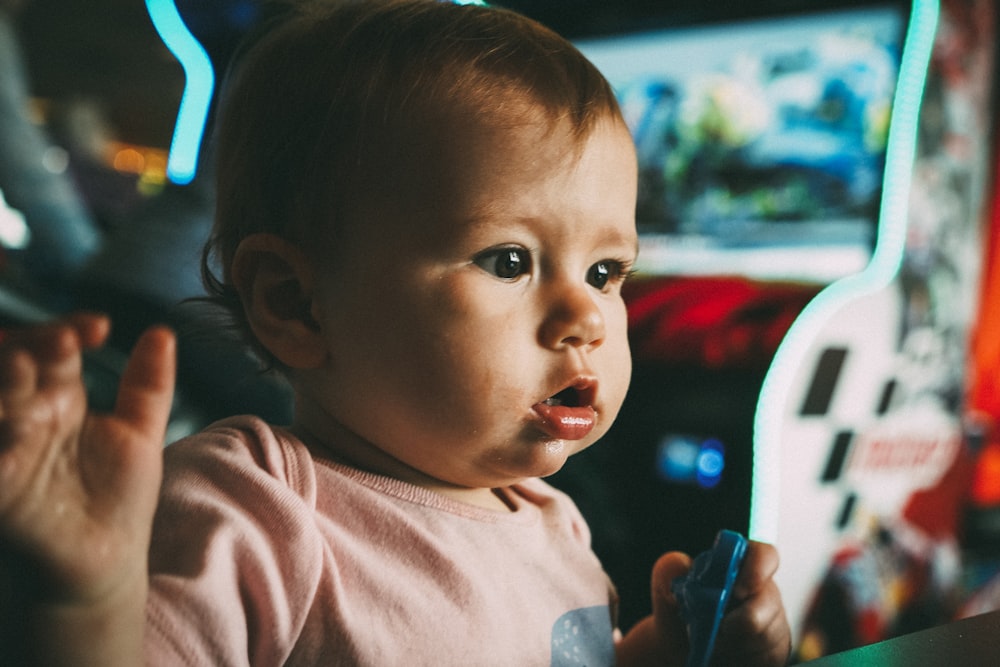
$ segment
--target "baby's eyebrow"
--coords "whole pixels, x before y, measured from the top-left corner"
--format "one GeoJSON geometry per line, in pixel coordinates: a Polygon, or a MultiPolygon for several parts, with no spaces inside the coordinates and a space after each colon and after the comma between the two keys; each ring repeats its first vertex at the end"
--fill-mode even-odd
{"type": "MultiPolygon", "coordinates": [[[[545,223],[546,213],[535,215],[528,213],[513,214],[500,203],[491,201],[479,206],[474,210],[466,212],[455,219],[463,228],[463,233],[471,236],[480,233],[491,233],[522,230],[533,231],[545,223]]],[[[629,225],[618,224],[613,221],[599,221],[592,224],[604,227],[594,235],[594,247],[614,249],[635,259],[639,253],[639,239],[634,227],[634,222],[629,225]]],[[[590,224],[583,223],[580,227],[581,231],[592,228],[590,224]]]]}
{"type": "Polygon", "coordinates": [[[541,223],[541,219],[533,216],[513,215],[505,212],[502,206],[484,206],[461,217],[461,224],[466,231],[474,233],[478,231],[490,232],[523,229],[531,230],[541,223]]]}
{"type": "Polygon", "coordinates": [[[633,258],[638,256],[640,249],[639,239],[637,234],[633,233],[624,233],[617,231],[610,232],[604,237],[600,239],[600,244],[610,247],[615,246],[626,248],[633,258]]]}

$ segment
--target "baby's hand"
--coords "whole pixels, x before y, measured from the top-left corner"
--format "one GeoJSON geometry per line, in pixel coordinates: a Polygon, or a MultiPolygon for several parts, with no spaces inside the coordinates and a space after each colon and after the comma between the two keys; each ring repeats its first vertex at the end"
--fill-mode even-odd
{"type": "MultiPolygon", "coordinates": [[[[779,592],[773,578],[778,566],[778,553],[772,545],[750,541],[734,586],[726,612],[722,619],[711,662],[712,666],[739,665],[743,667],[774,667],[786,664],[790,653],[790,632],[779,592]]],[[[662,556],[654,567],[653,578],[654,614],[660,627],[671,626],[666,634],[676,636],[674,618],[677,613],[677,599],[669,589],[673,580],[690,569],[691,559],[684,554],[673,553],[662,556]]]]}
{"type": "MultiPolygon", "coordinates": [[[[728,609],[721,622],[711,664],[720,667],[778,667],[786,664],[790,653],[790,631],[779,592],[773,578],[778,566],[778,553],[772,545],[750,541],[730,598],[728,609]]],[[[654,566],[652,576],[653,614],[640,622],[618,644],[619,665],[683,666],[688,652],[687,630],[671,585],[676,578],[687,574],[691,570],[692,558],[680,552],[672,552],[662,555],[654,566]]]]}
{"type": "Polygon", "coordinates": [[[778,566],[778,552],[772,545],[758,542],[750,542],[747,553],[734,587],[728,610],[722,620],[712,661],[713,665],[744,665],[748,667],[785,665],[789,657],[791,645],[791,634],[778,588],[773,578],[778,566]]]}
{"type": "Polygon", "coordinates": [[[65,322],[6,333],[0,348],[0,552],[26,568],[16,574],[28,604],[79,609],[103,605],[127,586],[141,586],[144,597],[148,545],[162,470],[162,446],[174,388],[174,336],[168,330],[152,329],[140,339],[123,374],[113,413],[104,415],[88,414],[82,371],[82,351],[103,345],[110,329],[108,319],[94,315],[75,315],[65,322]]]}

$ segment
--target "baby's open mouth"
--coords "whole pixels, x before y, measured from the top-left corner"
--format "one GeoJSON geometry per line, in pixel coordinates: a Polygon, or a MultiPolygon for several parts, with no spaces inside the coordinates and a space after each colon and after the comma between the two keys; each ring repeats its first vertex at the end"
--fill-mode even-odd
{"type": "Polygon", "coordinates": [[[597,386],[594,380],[583,378],[566,387],[544,401],[545,405],[552,407],[579,408],[586,407],[592,407],[596,399],[597,386]]]}
{"type": "Polygon", "coordinates": [[[597,422],[597,414],[594,404],[596,400],[597,388],[596,381],[588,378],[581,378],[535,406],[535,410],[541,419],[540,424],[541,430],[552,438],[567,440],[580,440],[588,436],[597,422]]]}
{"type": "Polygon", "coordinates": [[[582,404],[579,391],[574,387],[568,387],[555,395],[545,400],[544,404],[551,406],[580,407],[582,404]]]}

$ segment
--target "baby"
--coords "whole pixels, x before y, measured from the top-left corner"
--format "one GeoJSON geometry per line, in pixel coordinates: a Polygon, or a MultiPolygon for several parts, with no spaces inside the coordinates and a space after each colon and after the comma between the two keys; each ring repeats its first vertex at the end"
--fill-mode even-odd
{"type": "MultiPolygon", "coordinates": [[[[172,397],[174,337],[159,327],[140,338],[124,373],[113,414],[87,414],[80,354],[106,340],[109,322],[85,313],[51,326],[8,334],[0,363],[0,522],[9,604],[19,603],[17,642],[27,662],[82,665],[544,665],[683,665],[688,641],[669,584],[691,566],[686,554],[667,553],[653,566],[653,614],[623,635],[615,625],[615,591],[590,548],[588,528],[570,500],[541,480],[607,432],[625,397],[631,371],[622,288],[636,256],[636,155],[611,90],[599,72],[564,39],[512,11],[421,0],[371,0],[303,13],[268,31],[241,59],[223,99],[217,142],[218,210],[205,261],[209,290],[268,364],[286,374],[296,394],[294,423],[282,428],[249,416],[233,417],[161,450],[172,397]]],[[[751,543],[717,647],[717,665],[781,665],[787,660],[790,634],[773,576],[778,560],[773,546],[751,543]]]]}

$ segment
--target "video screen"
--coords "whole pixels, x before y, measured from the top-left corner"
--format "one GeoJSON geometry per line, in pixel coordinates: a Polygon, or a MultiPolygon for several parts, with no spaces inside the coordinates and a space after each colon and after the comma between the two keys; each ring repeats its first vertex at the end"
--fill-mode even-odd
{"type": "Polygon", "coordinates": [[[613,84],[636,142],[641,170],[637,219],[641,236],[640,271],[647,274],[686,275],[741,275],[759,279],[827,283],[865,268],[873,250],[881,199],[888,132],[907,18],[899,5],[887,5],[589,38],[575,42],[613,84]]]}

